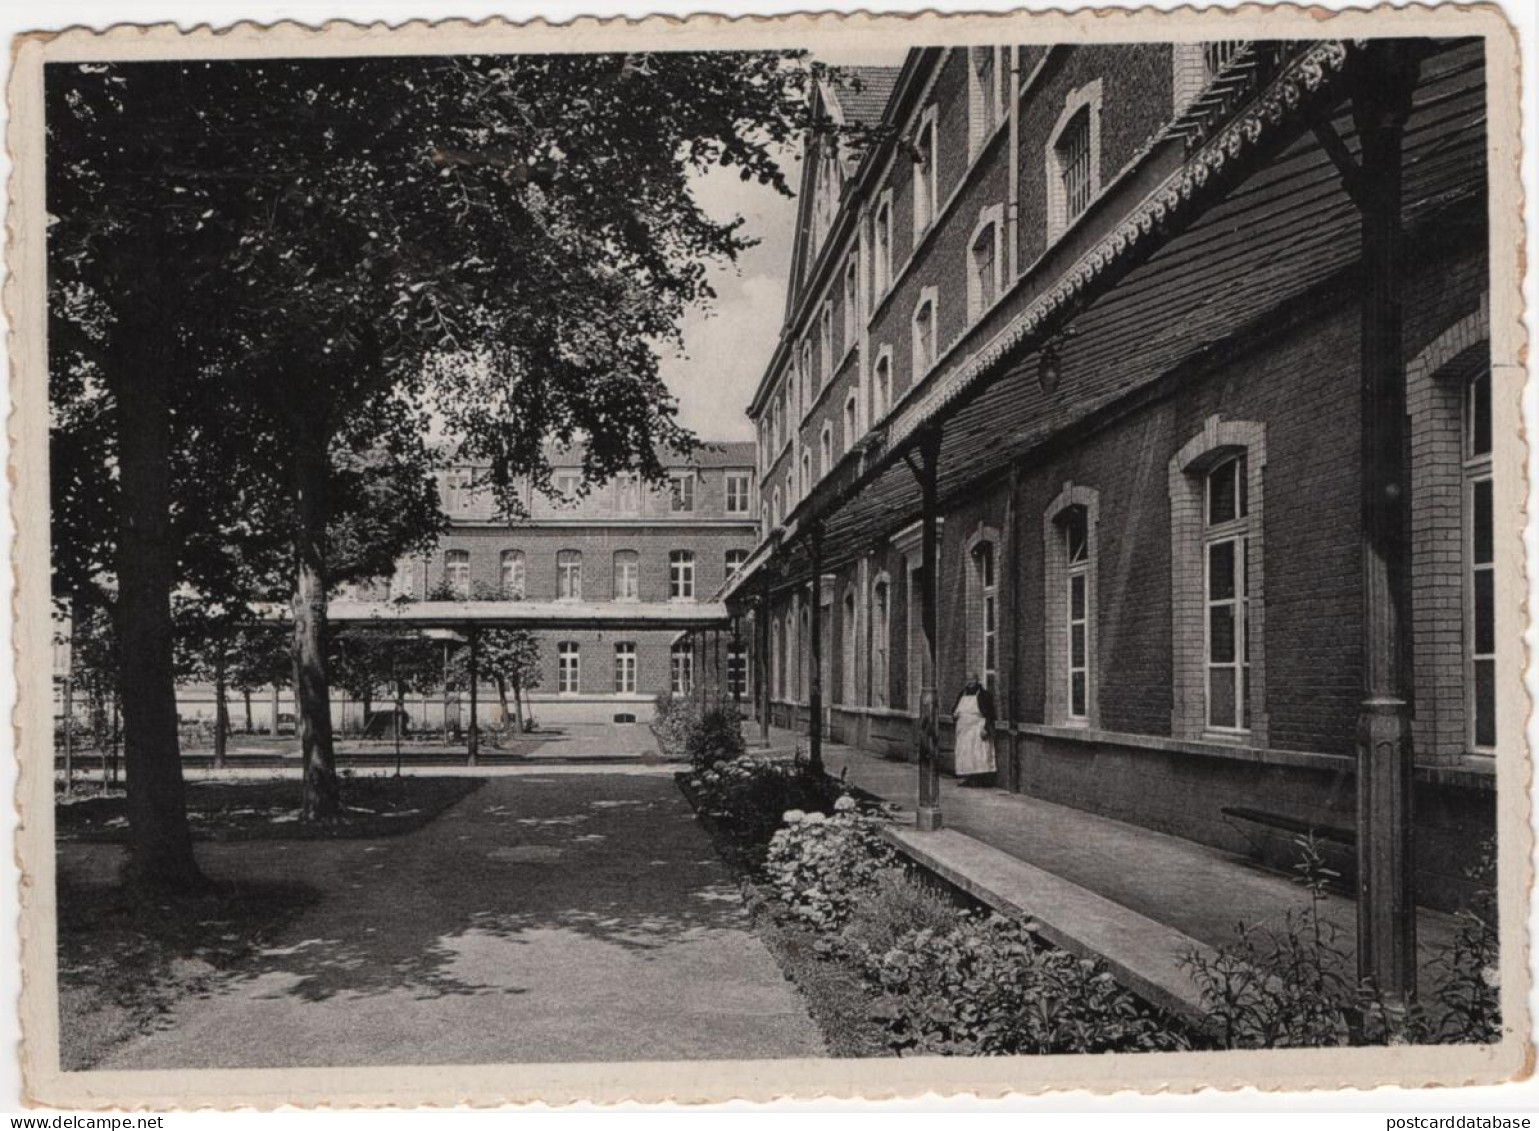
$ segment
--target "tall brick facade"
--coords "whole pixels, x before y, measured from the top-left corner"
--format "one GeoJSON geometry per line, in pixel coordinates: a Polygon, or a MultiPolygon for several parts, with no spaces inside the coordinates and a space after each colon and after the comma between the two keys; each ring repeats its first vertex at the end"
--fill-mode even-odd
{"type": "MultiPolygon", "coordinates": [[[[1102,347],[1092,374],[1078,362],[1098,345],[1073,323],[1050,345],[1013,358],[999,345],[1001,331],[1064,272],[1087,278],[1112,252],[1091,249],[1183,167],[1213,122],[1195,121],[1216,65],[1246,67],[1247,45],[1146,44],[1001,48],[1004,114],[980,128],[975,48],[914,50],[900,72],[873,72],[866,84],[890,92],[882,123],[935,158],[933,218],[910,152],[880,145],[857,161],[809,153],[798,252],[782,340],[751,403],[767,500],[766,529],[782,525],[776,596],[767,617],[777,663],[769,675],[776,719],[806,727],[808,644],[800,623],[814,584],[791,563],[808,526],[860,505],[861,490],[826,504],[823,480],[864,483],[868,494],[896,419],[960,367],[994,357],[996,403],[1018,405],[1015,427],[973,421],[966,446],[1021,452],[950,480],[942,458],[936,681],[944,719],[968,672],[983,669],[990,626],[1000,709],[999,784],[1243,852],[1274,855],[1278,836],[1230,815],[1241,810],[1332,826],[1352,824],[1355,726],[1363,693],[1359,334],[1355,225],[1346,225],[1312,260],[1290,249],[1352,206],[1337,183],[1305,200],[1262,162],[1205,207],[1240,217],[1257,246],[1279,239],[1273,259],[1294,253],[1292,276],[1224,280],[1234,263],[1203,257],[1216,238],[1192,239],[1160,292],[1148,287],[1146,322],[1102,327],[1125,343],[1122,358],[1102,347]],[[1253,283],[1258,297],[1212,340],[1162,368],[1139,370],[1143,354],[1197,332],[1220,295],[1253,283]],[[1065,538],[1072,507],[1088,520],[1086,559],[1076,566],[1065,538]],[[815,229],[813,198],[830,180],[842,194],[833,221],[815,229]],[[979,547],[986,547],[995,582],[985,602],[979,547]],[[1208,296],[1182,307],[1176,297],[1185,281],[1208,296]],[[839,334],[825,370],[819,335],[839,334]],[[843,315],[853,268],[855,317],[843,315]],[[997,254],[982,237],[1002,223],[997,254]],[[844,405],[858,402],[853,437],[844,405]],[[1087,699],[1075,708],[1077,670],[1087,699]]],[[[1477,742],[1472,571],[1480,550],[1471,504],[1485,465],[1469,454],[1471,380],[1490,372],[1483,179],[1476,173],[1430,211],[1407,216],[1414,254],[1404,284],[1412,536],[1414,700],[1423,899],[1456,903],[1459,862],[1493,825],[1495,749],[1477,742]]],[[[916,503],[865,521],[882,531],[825,567],[824,728],[832,736],[896,756],[914,756],[919,681],[916,503]]],[[[1480,131],[1480,46],[1449,45],[1423,65],[1423,82],[1476,108],[1461,130],[1480,131]]],[[[1272,163],[1308,161],[1308,137],[1274,151],[1272,163]]]]}

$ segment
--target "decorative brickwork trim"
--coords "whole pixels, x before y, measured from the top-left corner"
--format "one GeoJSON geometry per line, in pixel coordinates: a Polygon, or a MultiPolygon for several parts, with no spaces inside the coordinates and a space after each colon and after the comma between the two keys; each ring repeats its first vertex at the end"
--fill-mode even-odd
{"type": "Polygon", "coordinates": [[[1099,518],[1099,490],[1066,482],[1062,490],[1047,507],[1043,516],[1044,560],[1045,714],[1048,725],[1081,725],[1070,721],[1067,684],[1068,658],[1067,588],[1068,576],[1067,550],[1059,520],[1071,505],[1085,506],[1087,514],[1087,544],[1088,560],[1086,594],[1087,650],[1086,725],[1097,729],[1101,723],[1098,696],[1099,673],[1097,640],[1099,633],[1097,594],[1099,562],[1098,528],[1099,518]]]}
{"type": "Polygon", "coordinates": [[[1465,647],[1466,551],[1463,458],[1463,382],[1457,378],[1468,376],[1467,355],[1474,349],[1489,349],[1489,295],[1483,294],[1477,309],[1458,320],[1418,353],[1406,368],[1411,454],[1412,608],[1414,701],[1413,735],[1418,761],[1443,766],[1457,764],[1470,748],[1465,647]]]}
{"type": "Polygon", "coordinates": [[[1198,740],[1207,730],[1206,639],[1204,581],[1204,476],[1219,460],[1243,451],[1247,458],[1247,487],[1250,523],[1247,581],[1249,590],[1251,746],[1266,747],[1268,735],[1265,650],[1264,515],[1265,424],[1246,421],[1224,421],[1217,414],[1206,419],[1203,430],[1182,446],[1169,463],[1169,495],[1171,511],[1171,547],[1173,682],[1172,736],[1198,740]]]}

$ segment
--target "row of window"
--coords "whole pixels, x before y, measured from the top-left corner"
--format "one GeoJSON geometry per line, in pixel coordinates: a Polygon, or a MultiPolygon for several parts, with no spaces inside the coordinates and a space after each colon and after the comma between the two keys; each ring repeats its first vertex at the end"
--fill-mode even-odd
{"type": "MultiPolygon", "coordinates": [[[[443,482],[444,508],[451,516],[473,510],[476,489],[473,470],[461,469],[446,473],[443,482]]],[[[725,514],[748,516],[751,512],[752,473],[748,471],[726,471],[724,477],[725,514]]],[[[672,513],[695,513],[697,498],[697,473],[691,470],[676,470],[669,473],[669,508],[672,513]]],[[[637,473],[621,473],[612,482],[615,510],[622,515],[641,515],[642,483],[637,473]]],[[[582,473],[574,469],[558,469],[552,475],[553,496],[560,501],[575,502],[579,497],[583,483],[582,473]]]]}
{"type": "MultiPolygon", "coordinates": [[[[617,601],[639,601],[639,552],[621,549],[613,554],[611,599],[617,601]]],[[[669,552],[669,599],[674,600],[692,600],[696,598],[696,553],[688,549],[669,552]]],[[[556,555],[557,597],[562,600],[581,600],[583,595],[583,556],[580,551],[562,550],[556,555]]],[[[527,571],[525,553],[511,548],[500,553],[499,593],[504,599],[523,599],[526,594],[527,571]]],[[[444,555],[442,580],[446,589],[456,598],[469,599],[472,594],[469,550],[447,550],[444,555]]],[[[390,597],[413,596],[412,564],[409,558],[400,564],[390,586],[390,597]]],[[[725,576],[730,576],[746,561],[749,552],[745,549],[730,549],[724,555],[725,576]]]]}
{"type": "MultiPolygon", "coordinates": [[[[1192,591],[1202,621],[1175,632],[1177,649],[1192,649],[1193,683],[1200,681],[1200,718],[1193,719],[1191,733],[1245,739],[1254,733],[1253,659],[1259,648],[1251,597],[1260,580],[1260,528],[1253,487],[1252,444],[1225,440],[1182,469],[1179,478],[1191,483],[1194,523],[1189,564],[1192,591]]],[[[1047,722],[1072,726],[1096,725],[1096,538],[1091,490],[1082,488],[1055,507],[1048,519],[1044,583],[1048,673],[1047,722]]],[[[1475,751],[1491,751],[1496,745],[1496,631],[1490,376],[1488,369],[1472,377],[1464,387],[1463,417],[1465,645],[1467,740],[1475,751]]],[[[998,617],[996,551],[993,541],[982,537],[969,550],[965,633],[969,668],[992,688],[998,679],[998,617]]],[[[810,617],[805,601],[799,611],[771,622],[771,688],[777,696],[807,697],[810,617]]],[[[891,636],[892,585],[883,573],[873,584],[870,596],[870,703],[886,707],[889,687],[888,646],[891,636]]],[[[859,702],[855,658],[860,654],[859,613],[853,585],[843,599],[843,665],[835,702],[859,702]]],[[[922,653],[916,601],[908,601],[908,706],[916,704],[922,653]]],[[[917,565],[911,561],[909,593],[915,592],[917,565]]]]}
{"type": "MultiPolygon", "coordinates": [[[[582,647],[577,641],[558,641],[557,646],[557,690],[559,694],[573,695],[582,693],[582,647]]],[[[637,693],[637,644],[631,641],[616,641],[613,646],[613,671],[612,690],[614,694],[632,695],[637,693]]],[[[681,642],[673,645],[670,651],[670,689],[674,695],[688,695],[694,690],[694,650],[689,642],[681,642]]],[[[746,697],[748,684],[747,647],[742,641],[728,645],[725,659],[726,693],[738,697],[746,697]]]]}

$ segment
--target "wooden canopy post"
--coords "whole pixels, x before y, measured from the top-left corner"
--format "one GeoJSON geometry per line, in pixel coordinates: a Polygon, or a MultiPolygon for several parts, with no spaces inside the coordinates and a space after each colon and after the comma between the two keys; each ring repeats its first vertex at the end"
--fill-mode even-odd
{"type": "Polygon", "coordinates": [[[916,829],[923,832],[940,830],[943,823],[940,802],[938,759],[939,727],[937,680],[938,634],[937,610],[938,594],[938,556],[937,535],[938,513],[937,471],[941,434],[937,426],[920,437],[917,464],[908,453],[903,457],[919,483],[922,493],[921,536],[921,567],[918,580],[920,594],[922,641],[920,713],[918,804],[916,815],[916,829]]]}
{"type": "Polygon", "coordinates": [[[1413,821],[1413,747],[1410,712],[1410,593],[1408,436],[1403,351],[1403,133],[1420,67],[1413,41],[1385,39],[1367,43],[1352,94],[1352,111],[1361,151],[1355,159],[1325,117],[1314,122],[1316,136],[1341,173],[1345,189],[1361,213],[1360,439],[1364,687],[1356,734],[1357,843],[1357,975],[1396,1013],[1415,998],[1417,980],[1413,821]]]}
{"type": "Polygon", "coordinates": [[[728,669],[728,679],[733,707],[736,713],[741,714],[742,691],[747,678],[747,664],[742,645],[740,618],[739,614],[734,614],[731,623],[731,638],[729,646],[728,669]],[[731,669],[733,657],[738,657],[742,662],[741,678],[734,678],[731,669]]]}
{"type": "Polygon", "coordinates": [[[814,773],[823,773],[822,742],[822,642],[821,638],[822,528],[820,523],[814,523],[810,531],[810,542],[812,575],[808,649],[809,659],[809,765],[814,773]]]}
{"type": "Polygon", "coordinates": [[[759,658],[757,688],[759,692],[759,727],[761,741],[767,749],[770,742],[771,708],[772,696],[770,646],[771,596],[769,573],[766,569],[762,574],[759,614],[755,621],[755,636],[759,658]]]}
{"type": "Polygon", "coordinates": [[[478,655],[479,627],[472,623],[468,628],[468,672],[470,711],[468,734],[468,765],[474,766],[478,765],[479,745],[478,702],[478,655]]]}

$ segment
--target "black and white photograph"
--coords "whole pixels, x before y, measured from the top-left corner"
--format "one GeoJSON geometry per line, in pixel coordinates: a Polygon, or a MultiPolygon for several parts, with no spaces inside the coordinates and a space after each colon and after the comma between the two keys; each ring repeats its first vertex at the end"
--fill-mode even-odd
{"type": "Polygon", "coordinates": [[[1530,1071],[1522,338],[1514,39],[1497,9],[1094,20],[1065,16],[474,26],[66,33],[19,40],[11,84],[13,405],[27,1091],[33,1103],[89,1107],[743,1098],[1502,1082],[1530,1071]]]}

